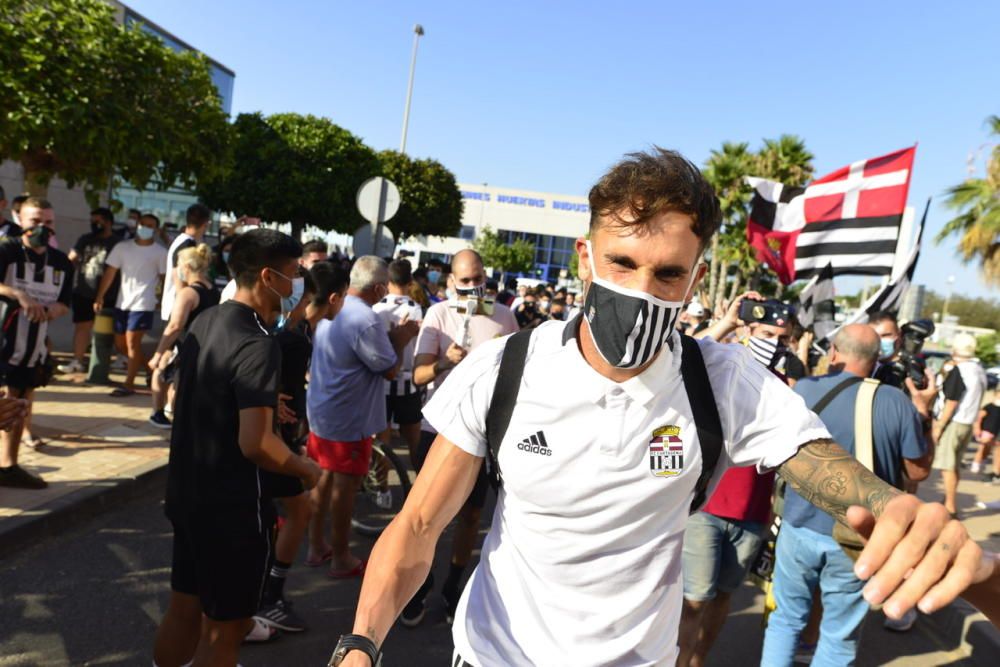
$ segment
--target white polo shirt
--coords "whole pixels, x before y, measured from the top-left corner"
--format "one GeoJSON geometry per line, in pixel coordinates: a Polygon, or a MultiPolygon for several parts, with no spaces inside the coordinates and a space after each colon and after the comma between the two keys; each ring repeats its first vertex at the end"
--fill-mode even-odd
{"type": "MultiPolygon", "coordinates": [[[[618,667],[673,665],[677,656],[677,634],[682,602],[681,555],[683,532],[701,465],[699,442],[680,374],[680,341],[676,332],[667,346],[641,375],[619,384],[600,376],[582,357],[575,339],[576,322],[545,322],[533,334],[518,400],[499,456],[504,482],[480,561],[459,603],[452,634],[459,655],[476,667],[614,665],[618,667]]],[[[757,362],[743,345],[725,345],[699,340],[720,412],[725,444],[710,489],[731,465],[773,469],[795,454],[801,444],[830,436],[822,423],[789,388],[757,362]]],[[[506,338],[484,343],[461,363],[424,409],[424,415],[441,434],[467,452],[482,458],[486,453],[485,420],[506,338]]]]}

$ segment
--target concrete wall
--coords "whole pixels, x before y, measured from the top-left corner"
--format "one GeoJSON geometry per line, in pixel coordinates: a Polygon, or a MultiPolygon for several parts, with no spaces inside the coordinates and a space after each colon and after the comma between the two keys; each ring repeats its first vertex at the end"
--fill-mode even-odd
{"type": "MultiPolygon", "coordinates": [[[[85,199],[82,188],[68,188],[63,180],[55,179],[50,183],[47,198],[54,206],[56,236],[61,250],[68,251],[79,236],[89,231],[89,214],[90,208],[85,199]]],[[[0,163],[0,182],[9,200],[25,191],[23,171],[19,163],[9,160],[0,163]]],[[[6,220],[11,218],[9,210],[3,212],[3,216],[6,220]]]]}

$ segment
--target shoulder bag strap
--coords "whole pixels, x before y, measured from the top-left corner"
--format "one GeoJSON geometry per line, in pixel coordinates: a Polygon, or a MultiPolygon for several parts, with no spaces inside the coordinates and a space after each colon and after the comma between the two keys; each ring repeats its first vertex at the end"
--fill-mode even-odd
{"type": "Polygon", "coordinates": [[[873,413],[875,394],[880,384],[877,380],[866,378],[858,390],[855,405],[855,458],[868,470],[874,472],[873,413]]]}
{"type": "Polygon", "coordinates": [[[502,477],[498,462],[499,451],[510,422],[521,384],[532,329],[526,329],[512,335],[508,338],[502,354],[496,382],[486,418],[487,454],[486,459],[487,473],[495,489],[502,485],[502,477]]]}
{"type": "Polygon", "coordinates": [[[692,412],[699,440],[702,459],[702,468],[695,486],[695,494],[690,507],[691,514],[695,512],[705,503],[707,489],[718,462],[723,445],[722,427],[716,402],[698,342],[689,336],[681,335],[681,371],[682,379],[692,412]]]}
{"type": "Polygon", "coordinates": [[[822,396],[810,409],[818,415],[842,392],[851,386],[865,380],[859,376],[852,376],[844,380],[831,389],[828,393],[822,396]]]}

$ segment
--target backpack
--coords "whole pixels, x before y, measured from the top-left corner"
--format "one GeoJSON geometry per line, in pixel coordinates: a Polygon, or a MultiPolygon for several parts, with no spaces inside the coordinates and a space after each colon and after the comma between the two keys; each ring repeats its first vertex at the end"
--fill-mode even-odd
{"type": "MultiPolygon", "coordinates": [[[[723,445],[721,421],[701,351],[696,340],[681,334],[681,371],[682,379],[692,411],[699,439],[702,458],[702,468],[695,487],[695,495],[690,506],[690,514],[695,512],[706,502],[706,491],[716,467],[723,445]]],[[[525,329],[511,336],[505,345],[493,394],[486,417],[487,448],[486,473],[496,491],[504,483],[498,463],[499,451],[510,422],[520,388],[530,340],[533,329],[525,329]]]]}

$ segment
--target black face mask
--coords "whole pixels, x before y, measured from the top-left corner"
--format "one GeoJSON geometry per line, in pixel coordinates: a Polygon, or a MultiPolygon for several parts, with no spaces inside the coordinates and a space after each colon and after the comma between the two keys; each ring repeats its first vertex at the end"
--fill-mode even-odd
{"type": "Polygon", "coordinates": [[[91,222],[91,229],[93,234],[98,235],[102,234],[104,229],[103,225],[100,223],[91,222]]]}
{"type": "Polygon", "coordinates": [[[40,248],[48,246],[50,240],[54,232],[48,227],[44,225],[38,225],[25,232],[26,235],[32,248],[40,248]]]}

